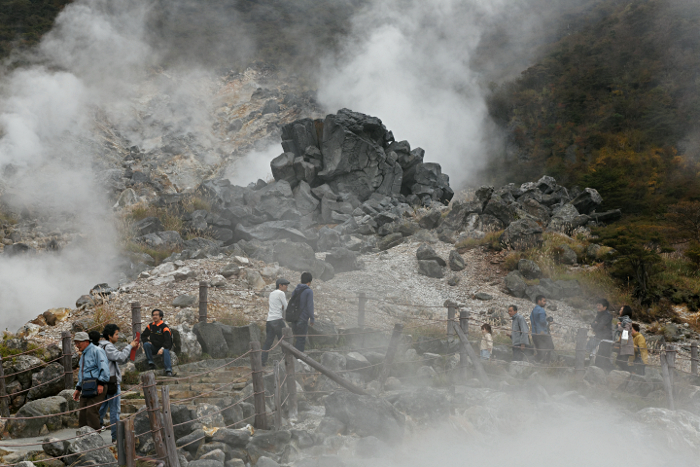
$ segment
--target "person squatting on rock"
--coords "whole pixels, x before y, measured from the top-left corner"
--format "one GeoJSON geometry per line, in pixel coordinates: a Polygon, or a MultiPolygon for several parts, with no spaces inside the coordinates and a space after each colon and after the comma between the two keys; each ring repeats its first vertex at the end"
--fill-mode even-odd
{"type": "Polygon", "coordinates": [[[81,354],[79,364],[78,381],[72,399],[79,402],[79,427],[88,426],[96,430],[101,430],[99,414],[100,405],[105,398],[110,375],[107,358],[103,349],[92,344],[87,332],[79,332],[75,334],[74,341],[76,347],[81,354]]]}
{"type": "Polygon", "coordinates": [[[634,345],[632,331],[632,322],[631,318],[632,310],[630,306],[624,304],[619,311],[619,320],[616,325],[613,337],[618,353],[616,364],[622,371],[629,371],[629,367],[633,365],[634,349],[634,345]]]}
{"type": "Polygon", "coordinates": [[[631,325],[632,329],[632,333],[634,349],[634,357],[629,357],[634,364],[635,372],[640,375],[645,375],[645,367],[648,363],[648,351],[646,341],[644,337],[641,333],[639,324],[634,323],[631,325]]]}
{"type": "Polygon", "coordinates": [[[141,336],[144,352],[151,370],[157,369],[152,356],[154,352],[163,356],[163,361],[166,373],[166,376],[172,376],[172,366],[170,353],[172,349],[173,343],[172,334],[169,328],[163,321],[164,314],[162,310],[155,308],[152,312],[152,321],[143,332],[141,336]]]}
{"type": "Polygon", "coordinates": [[[294,335],[296,336],[294,345],[299,351],[303,352],[305,348],[306,338],[308,330],[308,326],[314,326],[315,321],[313,292],[310,286],[313,278],[310,272],[303,272],[301,276],[301,283],[297,285],[289,302],[291,307],[296,296],[300,313],[299,318],[291,323],[291,325],[294,335]]]}
{"type": "Polygon", "coordinates": [[[536,305],[533,309],[530,316],[532,337],[533,343],[537,351],[537,360],[542,363],[549,363],[551,360],[552,351],[554,347],[547,323],[547,316],[544,308],[546,305],[546,298],[542,295],[538,295],[535,300],[536,305]]]}
{"type": "Polygon", "coordinates": [[[138,342],[134,340],[120,351],[115,346],[119,338],[120,328],[115,324],[107,324],[104,329],[102,335],[102,339],[99,343],[106,355],[108,362],[110,378],[105,402],[100,406],[99,413],[100,425],[104,427],[104,417],[109,409],[111,428],[110,426],[112,442],[116,442],[117,436],[117,426],[115,422],[119,420],[121,411],[120,403],[121,383],[122,377],[119,365],[126,363],[129,359],[130,354],[132,349],[138,347],[138,342]]]}
{"type": "Polygon", "coordinates": [[[608,310],[609,306],[609,302],[606,299],[602,298],[597,301],[597,314],[594,320],[591,324],[591,327],[594,333],[593,337],[589,338],[586,348],[590,355],[591,360],[595,357],[598,346],[602,340],[612,340],[612,316],[608,310]]]}
{"type": "Polygon", "coordinates": [[[480,356],[482,360],[489,360],[491,356],[493,349],[493,344],[492,331],[491,327],[488,323],[484,323],[481,327],[482,337],[480,345],[480,356]]]}
{"type": "Polygon", "coordinates": [[[513,361],[521,361],[525,360],[525,351],[530,347],[529,338],[529,328],[525,319],[518,311],[517,306],[511,305],[508,309],[508,313],[512,320],[511,333],[507,334],[511,338],[513,351],[513,361]]]}
{"type": "Polygon", "coordinates": [[[276,280],[276,290],[270,293],[269,298],[269,308],[266,323],[266,338],[262,348],[262,365],[265,366],[269,356],[269,351],[274,342],[275,338],[282,339],[282,331],[286,326],[284,316],[285,311],[287,307],[287,302],[285,293],[290,282],[283,278],[276,280]]]}

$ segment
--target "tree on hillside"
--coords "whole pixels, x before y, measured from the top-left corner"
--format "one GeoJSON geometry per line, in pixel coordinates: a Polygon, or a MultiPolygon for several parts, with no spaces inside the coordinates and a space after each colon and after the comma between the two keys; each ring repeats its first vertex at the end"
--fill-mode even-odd
{"type": "Polygon", "coordinates": [[[700,201],[682,201],[682,202],[669,206],[668,211],[665,216],[670,223],[679,240],[692,240],[696,242],[700,242],[700,201]]]}

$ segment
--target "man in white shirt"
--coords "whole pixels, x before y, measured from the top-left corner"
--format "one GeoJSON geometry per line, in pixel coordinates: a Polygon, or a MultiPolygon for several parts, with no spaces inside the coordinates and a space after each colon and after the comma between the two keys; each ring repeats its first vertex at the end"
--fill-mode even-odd
{"type": "Polygon", "coordinates": [[[272,346],[276,337],[282,339],[282,331],[286,326],[284,317],[284,313],[287,306],[287,302],[285,293],[290,282],[283,278],[276,280],[276,290],[270,293],[269,300],[269,309],[266,324],[266,338],[263,346],[262,361],[264,367],[268,358],[269,350],[272,346]]]}

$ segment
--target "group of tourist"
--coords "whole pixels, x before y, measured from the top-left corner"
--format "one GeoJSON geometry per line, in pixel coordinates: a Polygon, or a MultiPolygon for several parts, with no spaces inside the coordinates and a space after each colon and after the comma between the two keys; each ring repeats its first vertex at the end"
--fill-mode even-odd
{"type": "MultiPolygon", "coordinates": [[[[616,363],[623,370],[633,370],[638,374],[644,374],[644,369],[648,362],[648,351],[645,338],[641,333],[639,324],[631,322],[632,309],[626,304],[620,308],[617,324],[613,325],[613,315],[607,310],[610,306],[606,299],[599,299],[596,304],[597,313],[591,325],[593,335],[587,341],[586,348],[592,363],[602,342],[608,342],[618,353],[616,363]]],[[[547,363],[551,361],[554,348],[549,326],[553,319],[546,314],[546,297],[540,295],[535,298],[536,305],[530,315],[530,327],[523,315],[518,312],[518,307],[514,305],[508,306],[508,314],[512,320],[511,332],[506,335],[511,338],[513,361],[523,361],[531,358],[540,363],[547,363]]],[[[492,329],[488,323],[481,326],[482,336],[480,348],[482,359],[489,360],[493,349],[492,329]]]]}
{"type": "Polygon", "coordinates": [[[120,350],[115,346],[119,339],[120,327],[115,324],[107,324],[101,334],[97,331],[77,332],[74,337],[74,343],[81,354],[76,389],[72,398],[79,403],[79,426],[89,426],[97,431],[103,429],[105,416],[109,410],[112,442],[116,442],[117,430],[116,421],[119,420],[121,409],[120,399],[122,378],[120,366],[128,361],[133,350],[142,346],[150,369],[156,369],[153,354],[162,355],[167,377],[172,375],[170,352],[173,344],[172,333],[163,321],[163,310],[155,309],[152,313],[152,321],[146,328],[138,339],[134,339],[131,343],[120,350]]]}

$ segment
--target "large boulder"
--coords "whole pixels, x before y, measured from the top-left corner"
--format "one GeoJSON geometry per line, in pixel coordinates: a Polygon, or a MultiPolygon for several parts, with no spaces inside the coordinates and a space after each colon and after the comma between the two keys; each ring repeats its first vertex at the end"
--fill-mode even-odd
{"type": "Polygon", "coordinates": [[[147,217],[135,223],[133,227],[138,237],[153,233],[158,232],[165,230],[160,220],[156,217],[147,217]]]}
{"type": "Polygon", "coordinates": [[[383,441],[390,443],[400,443],[403,437],[405,417],[401,414],[389,403],[382,399],[370,396],[362,396],[343,391],[336,391],[324,398],[325,412],[326,416],[335,418],[347,426],[350,431],[362,437],[369,436],[375,436],[383,441]]]}
{"type": "Polygon", "coordinates": [[[534,261],[526,259],[519,259],[517,266],[517,270],[524,278],[529,279],[538,279],[542,276],[542,272],[538,265],[534,261]]]}
{"type": "Polygon", "coordinates": [[[250,350],[250,342],[253,341],[261,342],[260,329],[255,323],[244,326],[227,326],[217,323],[221,328],[228,347],[229,353],[236,355],[241,355],[250,350]]]}
{"type": "Polygon", "coordinates": [[[341,245],[340,233],[337,230],[329,228],[325,226],[319,230],[319,238],[317,244],[317,250],[322,252],[325,251],[329,251],[334,248],[342,246],[341,245]]]}
{"type": "Polygon", "coordinates": [[[377,248],[382,251],[384,251],[394,247],[402,243],[404,239],[403,235],[399,232],[395,232],[384,237],[377,242],[377,248]]]}
{"type": "Polygon", "coordinates": [[[580,217],[578,211],[574,205],[570,204],[565,204],[558,207],[553,210],[552,216],[547,227],[547,230],[565,233],[570,233],[575,228],[579,226],[580,217]]]}
{"type": "Polygon", "coordinates": [[[70,441],[65,451],[69,456],[62,460],[67,465],[74,465],[79,463],[81,465],[117,465],[117,461],[109,448],[109,446],[95,430],[86,426],[77,430],[76,434],[79,438],[70,441]],[[104,450],[99,448],[104,446],[104,450]]]}
{"type": "Polygon", "coordinates": [[[229,351],[228,345],[221,328],[218,324],[201,322],[194,325],[193,330],[203,351],[208,354],[213,358],[225,358],[229,351]]]}
{"type": "Polygon", "coordinates": [[[55,362],[48,365],[40,371],[32,375],[32,388],[28,391],[27,400],[34,400],[56,395],[65,388],[64,369],[62,364],[55,362]]]}
{"type": "Polygon", "coordinates": [[[304,270],[309,266],[307,265],[316,259],[314,251],[309,244],[285,241],[276,243],[273,248],[273,260],[281,266],[296,270],[304,270]]]}
{"type": "Polygon", "coordinates": [[[412,420],[422,423],[429,423],[435,425],[443,422],[450,415],[450,398],[447,390],[424,387],[400,394],[394,403],[394,407],[404,414],[410,416],[412,420]]]}
{"type": "Polygon", "coordinates": [[[419,261],[434,261],[438,263],[442,267],[446,266],[445,260],[440,257],[431,246],[426,243],[422,243],[419,247],[416,252],[416,256],[419,261]]]}
{"type": "Polygon", "coordinates": [[[530,219],[521,219],[513,222],[506,228],[500,238],[500,242],[505,246],[517,250],[524,250],[541,244],[543,240],[542,237],[543,230],[536,222],[530,219]]]}
{"type": "Polygon", "coordinates": [[[449,256],[448,261],[450,269],[453,271],[460,271],[466,269],[466,263],[461,255],[455,250],[451,250],[449,256]]]}
{"type": "Polygon", "coordinates": [[[197,360],[201,358],[202,348],[198,340],[197,336],[193,331],[189,324],[183,323],[178,326],[172,327],[173,343],[173,349],[177,354],[186,356],[190,360],[197,360]]]}
{"type": "Polygon", "coordinates": [[[67,411],[68,404],[64,397],[58,396],[53,396],[46,398],[40,399],[28,402],[20,408],[17,413],[17,417],[36,417],[38,418],[20,419],[9,419],[6,429],[13,438],[36,437],[40,435],[44,424],[51,431],[59,430],[62,426],[62,416],[58,415],[51,415],[67,411]]]}
{"type": "Polygon", "coordinates": [[[528,286],[524,280],[523,275],[518,271],[512,271],[506,276],[505,281],[505,286],[508,292],[512,295],[518,298],[524,297],[528,286]]]}
{"type": "Polygon", "coordinates": [[[418,272],[423,275],[434,278],[440,278],[444,277],[444,268],[437,261],[433,260],[418,260],[418,272]]]}
{"type": "Polygon", "coordinates": [[[570,202],[577,210],[580,214],[589,214],[597,208],[603,201],[603,200],[599,193],[594,188],[586,188],[585,190],[570,202]]]}
{"type": "Polygon", "coordinates": [[[356,270],[360,268],[360,266],[357,260],[357,254],[343,247],[337,247],[332,249],[332,251],[326,255],[325,261],[332,265],[336,273],[356,270]]]}

